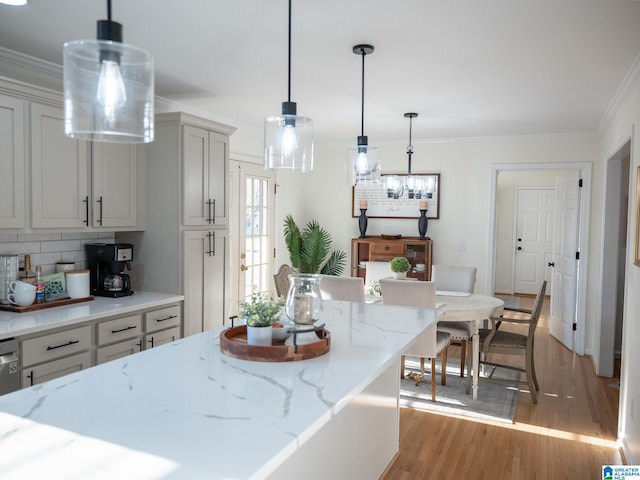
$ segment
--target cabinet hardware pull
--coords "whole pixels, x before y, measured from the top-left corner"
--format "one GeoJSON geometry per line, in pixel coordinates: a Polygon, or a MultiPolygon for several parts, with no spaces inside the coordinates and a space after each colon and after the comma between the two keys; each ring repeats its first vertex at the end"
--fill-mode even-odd
{"type": "Polygon", "coordinates": [[[155,347],[154,346],[154,341],[153,337],[150,337],[150,340],[148,340],[148,344],[149,343],[151,344],[151,348],[155,347]]]}
{"type": "Polygon", "coordinates": [[[121,329],[113,330],[112,329],[112,334],[114,334],[129,330],[137,328],[136,326],[129,326],[121,329]]]}
{"type": "Polygon", "coordinates": [[[206,201],[207,207],[207,213],[208,217],[205,221],[209,224],[215,223],[215,219],[213,218],[212,211],[212,204],[213,206],[213,211],[215,211],[215,200],[209,199],[206,201]]]}
{"type": "Polygon", "coordinates": [[[33,369],[27,376],[30,380],[30,386],[33,386],[34,384],[34,378],[33,369]]]}
{"type": "Polygon", "coordinates": [[[139,351],[142,351],[142,341],[139,342],[135,345],[139,347],[139,351]]]}
{"type": "Polygon", "coordinates": [[[79,341],[69,341],[67,343],[51,347],[52,346],[48,346],[46,350],[48,351],[53,350],[67,346],[68,346],[79,343],[79,341]]]}
{"type": "Polygon", "coordinates": [[[157,320],[155,321],[160,322],[168,320],[175,318],[177,318],[177,315],[171,315],[164,318],[155,319],[157,320]]]}
{"type": "Polygon", "coordinates": [[[84,200],[83,198],[83,203],[85,203],[85,220],[82,222],[86,225],[89,226],[89,197],[87,196],[85,196],[84,200]]]}
{"type": "Polygon", "coordinates": [[[212,203],[213,205],[213,214],[211,218],[212,219],[212,223],[215,224],[216,208],[216,201],[214,198],[212,203]]]}
{"type": "MultiPolygon", "coordinates": [[[[212,246],[211,248],[212,252],[212,256],[214,256],[216,255],[215,242],[215,232],[212,232],[211,244],[212,246]]],[[[215,206],[215,202],[214,200],[214,204],[215,206]]]]}
{"type": "Polygon", "coordinates": [[[103,198],[101,195],[97,201],[98,204],[99,202],[99,217],[98,222],[101,227],[103,224],[103,198]]]}

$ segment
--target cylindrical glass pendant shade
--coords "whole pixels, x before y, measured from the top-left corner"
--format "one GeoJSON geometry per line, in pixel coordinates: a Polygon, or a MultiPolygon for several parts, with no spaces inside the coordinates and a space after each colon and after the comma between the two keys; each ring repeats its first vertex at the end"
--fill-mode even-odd
{"type": "Polygon", "coordinates": [[[274,115],[266,117],[264,125],[264,137],[265,147],[264,151],[265,169],[279,169],[303,172],[313,171],[313,122],[311,118],[294,115],[283,114],[278,116],[274,115]]]}
{"type": "Polygon", "coordinates": [[[107,40],[79,40],[65,43],[63,53],[65,128],[65,134],[73,138],[96,141],[120,143],[150,143],[154,137],[154,85],[153,58],[148,52],[133,46],[107,40]]]}
{"type": "Polygon", "coordinates": [[[353,185],[362,184],[379,184],[381,171],[380,156],[379,147],[364,145],[359,145],[352,147],[347,147],[346,158],[347,177],[353,185]]]}
{"type": "Polygon", "coordinates": [[[404,189],[404,181],[402,177],[395,175],[385,175],[384,178],[384,187],[386,191],[388,198],[398,199],[403,195],[404,189]]]}

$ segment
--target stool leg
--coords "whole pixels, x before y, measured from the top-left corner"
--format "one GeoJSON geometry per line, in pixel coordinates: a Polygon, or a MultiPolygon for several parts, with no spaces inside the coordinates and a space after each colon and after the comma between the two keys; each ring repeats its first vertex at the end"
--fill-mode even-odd
{"type": "Polygon", "coordinates": [[[460,367],[460,377],[464,377],[464,373],[466,357],[467,342],[468,341],[463,339],[462,341],[461,339],[461,346],[460,367]]]}
{"type": "Polygon", "coordinates": [[[432,401],[435,402],[436,400],[436,359],[435,357],[431,359],[431,385],[432,401]]]}

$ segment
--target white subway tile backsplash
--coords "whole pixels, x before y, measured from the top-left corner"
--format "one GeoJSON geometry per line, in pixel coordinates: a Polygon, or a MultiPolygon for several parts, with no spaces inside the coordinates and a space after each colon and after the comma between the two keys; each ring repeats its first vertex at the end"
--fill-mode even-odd
{"type": "Polygon", "coordinates": [[[27,242],[57,241],[61,240],[61,233],[19,233],[17,241],[22,243],[27,242]]]}
{"type": "Polygon", "coordinates": [[[87,268],[86,254],[84,244],[98,242],[111,243],[115,241],[115,232],[47,232],[43,233],[0,233],[0,255],[19,255],[19,265],[23,268],[24,254],[31,254],[32,269],[37,265],[41,265],[43,274],[54,273],[56,262],[76,262],[76,268],[87,268]]]}

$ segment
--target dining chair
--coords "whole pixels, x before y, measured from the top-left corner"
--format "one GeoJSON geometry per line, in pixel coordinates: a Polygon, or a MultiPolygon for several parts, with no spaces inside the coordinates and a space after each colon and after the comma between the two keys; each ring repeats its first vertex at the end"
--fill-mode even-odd
{"type": "MultiPolygon", "coordinates": [[[[535,370],[534,356],[535,332],[539,320],[546,289],[546,280],[542,284],[531,310],[526,309],[504,308],[505,312],[509,311],[529,315],[525,318],[520,318],[505,316],[491,318],[492,329],[480,329],[480,364],[491,366],[495,368],[504,368],[521,372],[525,374],[526,380],[519,380],[515,382],[527,384],[534,404],[538,402],[536,392],[539,388],[535,370]],[[495,362],[486,360],[487,354],[514,355],[524,356],[525,362],[524,368],[507,363],[495,362]],[[504,328],[505,323],[526,326],[526,333],[518,333],[504,328]],[[499,322],[503,325],[498,329],[499,322]]],[[[514,381],[494,377],[490,375],[485,379],[499,382],[512,384],[514,381]]]]}
{"type": "MultiPolygon", "coordinates": [[[[436,282],[436,289],[439,291],[449,291],[469,293],[473,293],[475,287],[477,267],[460,266],[432,265],[431,281],[436,282]]],[[[470,350],[471,327],[469,322],[438,322],[438,330],[450,333],[451,337],[451,342],[460,344],[461,348],[460,363],[460,377],[464,377],[465,360],[467,364],[467,371],[471,373],[471,362],[472,358],[470,350]]]]}
{"type": "Polygon", "coordinates": [[[296,273],[294,269],[290,266],[286,264],[282,264],[279,268],[276,274],[273,275],[276,291],[278,297],[286,296],[288,292],[289,288],[289,275],[296,273]]]}
{"type": "Polygon", "coordinates": [[[321,279],[319,286],[321,296],[323,300],[340,300],[363,303],[365,302],[364,287],[364,280],[360,277],[348,277],[328,275],[320,275],[321,279]]]}
{"type": "Polygon", "coordinates": [[[365,284],[370,285],[372,281],[379,281],[380,279],[393,276],[390,266],[390,262],[386,261],[370,261],[366,263],[366,267],[365,284]]]}
{"type": "MultiPolygon", "coordinates": [[[[446,359],[447,347],[450,341],[450,333],[438,331],[437,326],[433,325],[419,336],[416,343],[401,357],[401,378],[404,378],[405,362],[406,355],[420,358],[420,370],[424,373],[424,358],[431,359],[431,387],[432,401],[436,401],[436,355],[441,354],[441,384],[446,386],[446,359]]],[[[435,294],[436,286],[434,282],[421,281],[411,282],[400,280],[381,278],[380,285],[384,304],[407,306],[411,307],[434,308],[436,303],[435,294]]]]}

